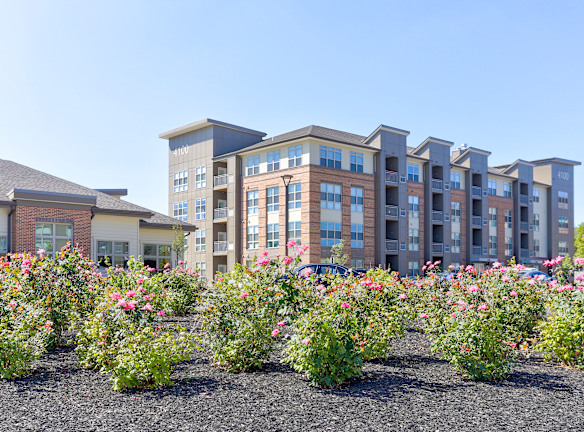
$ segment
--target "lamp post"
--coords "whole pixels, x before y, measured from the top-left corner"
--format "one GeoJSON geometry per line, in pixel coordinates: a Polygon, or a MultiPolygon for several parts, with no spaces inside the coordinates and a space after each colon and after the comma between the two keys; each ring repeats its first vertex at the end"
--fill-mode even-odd
{"type": "Polygon", "coordinates": [[[289,174],[285,174],[281,176],[285,187],[285,197],[284,201],[285,209],[285,235],[284,239],[285,243],[285,248],[286,254],[287,256],[288,251],[287,251],[288,235],[288,211],[289,213],[288,204],[288,189],[290,182],[293,177],[293,176],[289,174]]]}

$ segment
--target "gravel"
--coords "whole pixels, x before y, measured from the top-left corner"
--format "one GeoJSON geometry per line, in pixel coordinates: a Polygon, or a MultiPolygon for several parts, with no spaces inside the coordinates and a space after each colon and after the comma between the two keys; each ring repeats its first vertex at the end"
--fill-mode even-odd
{"type": "Polygon", "coordinates": [[[152,390],[113,392],[107,376],[77,368],[75,355],[71,348],[58,349],[43,356],[33,374],[23,379],[0,382],[0,430],[23,431],[328,431],[584,431],[582,400],[584,392],[584,372],[545,364],[538,357],[523,361],[506,381],[498,383],[464,381],[451,366],[430,352],[426,338],[419,332],[411,331],[395,344],[392,358],[386,361],[367,363],[364,367],[364,375],[340,390],[325,390],[312,387],[288,366],[280,364],[277,352],[262,371],[233,374],[212,367],[204,352],[197,352],[191,361],[180,364],[173,376],[176,386],[152,390]]]}

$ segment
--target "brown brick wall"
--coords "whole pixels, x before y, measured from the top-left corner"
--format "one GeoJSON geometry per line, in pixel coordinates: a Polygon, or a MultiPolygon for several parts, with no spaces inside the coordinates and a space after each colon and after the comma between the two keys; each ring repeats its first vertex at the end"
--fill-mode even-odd
{"type": "Polygon", "coordinates": [[[350,227],[351,223],[350,198],[351,187],[363,187],[364,193],[364,251],[355,252],[351,258],[358,259],[363,259],[366,264],[375,262],[375,191],[373,175],[312,165],[306,165],[298,167],[281,170],[254,176],[242,178],[242,218],[246,223],[242,224],[242,255],[250,257],[268,251],[268,257],[282,256],[286,254],[285,241],[286,232],[285,221],[286,197],[281,175],[286,174],[294,175],[290,184],[301,183],[302,191],[301,200],[302,230],[301,243],[310,246],[303,257],[303,262],[320,262],[323,251],[328,254],[329,248],[321,251],[320,240],[320,182],[340,184],[342,188],[342,237],[345,241],[345,253],[351,255],[350,240],[351,236],[350,227]],[[267,249],[267,210],[266,193],[267,187],[279,186],[279,229],[280,247],[276,249],[267,249]],[[259,191],[259,208],[258,212],[259,228],[259,249],[247,251],[247,192],[255,189],[259,191]]]}
{"type": "Polygon", "coordinates": [[[23,205],[16,205],[13,215],[12,240],[12,251],[18,253],[27,252],[36,253],[36,228],[37,218],[45,218],[68,219],[73,220],[73,242],[78,245],[84,250],[86,255],[89,256],[91,251],[91,210],[66,209],[49,207],[42,207],[23,205]]]}

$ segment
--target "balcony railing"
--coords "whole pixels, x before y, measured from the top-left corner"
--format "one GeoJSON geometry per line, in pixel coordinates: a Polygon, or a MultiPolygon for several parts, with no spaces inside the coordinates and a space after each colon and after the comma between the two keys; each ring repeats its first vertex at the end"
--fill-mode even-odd
{"type": "Polygon", "coordinates": [[[385,179],[386,183],[391,184],[397,185],[398,183],[398,173],[395,171],[386,171],[385,174],[385,179]]]}
{"type": "Polygon", "coordinates": [[[443,252],[443,243],[432,243],[432,253],[435,254],[442,254],[443,252]]]}
{"type": "Polygon", "coordinates": [[[228,174],[224,174],[215,176],[214,175],[213,182],[214,187],[223,186],[227,185],[228,183],[228,174]]]}
{"type": "Polygon", "coordinates": [[[217,208],[215,209],[214,210],[214,220],[219,219],[226,219],[228,213],[227,208],[217,208]]]}
{"type": "Polygon", "coordinates": [[[472,254],[476,256],[478,256],[482,255],[482,247],[480,246],[473,245],[472,248],[472,254]]]}
{"type": "Polygon", "coordinates": [[[474,198],[481,198],[481,188],[477,186],[472,186],[471,191],[473,199],[474,198]]]}
{"type": "Polygon", "coordinates": [[[522,249],[521,248],[520,253],[521,258],[528,258],[529,256],[529,250],[527,249],[522,249]]]}
{"type": "Polygon", "coordinates": [[[475,226],[482,226],[482,224],[481,220],[482,220],[481,216],[472,216],[472,225],[475,226]]]}
{"type": "Polygon", "coordinates": [[[398,240],[392,240],[386,239],[385,246],[386,253],[387,252],[397,252],[398,250],[398,240]]]}
{"type": "Polygon", "coordinates": [[[441,211],[432,210],[432,222],[440,222],[440,224],[443,220],[443,212],[441,211]]]}
{"type": "Polygon", "coordinates": [[[398,206],[394,205],[386,205],[386,216],[389,217],[393,217],[397,218],[398,216],[399,210],[398,206]]]}
{"type": "Polygon", "coordinates": [[[523,231],[529,231],[529,224],[528,222],[520,221],[520,230],[523,231]]]}
{"type": "Polygon", "coordinates": [[[441,191],[443,188],[443,181],[440,179],[436,179],[432,178],[432,189],[441,191]]]}
{"type": "Polygon", "coordinates": [[[215,241],[214,243],[214,247],[213,251],[216,252],[226,252],[228,248],[228,242],[226,241],[215,241]]]}
{"type": "Polygon", "coordinates": [[[528,205],[529,199],[527,195],[523,195],[522,193],[519,197],[520,204],[524,205],[528,205]]]}

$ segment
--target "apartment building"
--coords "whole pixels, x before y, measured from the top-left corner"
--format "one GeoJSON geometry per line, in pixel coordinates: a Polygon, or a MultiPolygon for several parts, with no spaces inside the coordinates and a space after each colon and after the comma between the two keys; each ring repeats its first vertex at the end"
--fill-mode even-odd
{"type": "Polygon", "coordinates": [[[470,264],[483,268],[496,261],[504,262],[512,258],[529,266],[540,266],[544,260],[558,255],[573,254],[574,207],[573,200],[573,170],[580,162],[558,158],[530,161],[518,160],[508,165],[489,167],[489,151],[466,146],[453,149],[453,142],[431,137],[415,147],[407,145],[408,131],[381,125],[367,137],[314,125],[269,138],[262,132],[210,119],[204,119],[159,135],[169,141],[169,215],[198,227],[188,239],[187,263],[208,276],[215,272],[230,270],[236,262],[247,264],[264,252],[273,257],[292,253],[286,246],[288,239],[309,247],[303,257],[303,262],[320,262],[330,259],[330,248],[343,239],[353,267],[366,268],[380,265],[410,275],[418,274],[425,261],[441,260],[444,266],[470,264]]]}

